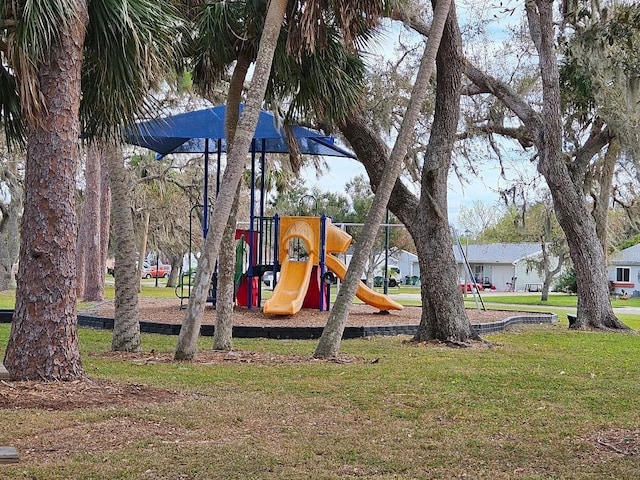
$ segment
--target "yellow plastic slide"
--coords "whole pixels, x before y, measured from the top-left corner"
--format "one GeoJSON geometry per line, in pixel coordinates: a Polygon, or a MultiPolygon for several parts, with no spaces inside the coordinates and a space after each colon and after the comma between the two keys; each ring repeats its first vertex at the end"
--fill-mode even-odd
{"type": "MultiPolygon", "coordinates": [[[[364,302],[381,310],[402,310],[403,306],[384,294],[381,294],[371,289],[361,282],[356,293],[357,297],[364,302]]],[[[327,268],[334,272],[341,280],[344,279],[347,269],[346,265],[334,256],[327,253],[325,260],[327,268]]]]}
{"type": "Polygon", "coordinates": [[[264,314],[279,315],[292,315],[298,312],[302,307],[309,285],[309,280],[313,266],[313,262],[310,257],[308,261],[297,261],[286,258],[282,263],[281,269],[280,280],[274,289],[272,297],[265,302],[263,309],[264,314]]]}
{"type": "Polygon", "coordinates": [[[281,229],[285,231],[280,240],[280,259],[281,266],[280,279],[275,288],[272,297],[265,302],[263,309],[264,314],[279,315],[293,315],[301,309],[309,286],[309,280],[313,266],[317,263],[318,235],[319,228],[315,228],[303,219],[292,217],[281,218],[281,229]],[[291,240],[296,238],[305,243],[308,256],[306,261],[290,260],[289,244],[291,240]]]}

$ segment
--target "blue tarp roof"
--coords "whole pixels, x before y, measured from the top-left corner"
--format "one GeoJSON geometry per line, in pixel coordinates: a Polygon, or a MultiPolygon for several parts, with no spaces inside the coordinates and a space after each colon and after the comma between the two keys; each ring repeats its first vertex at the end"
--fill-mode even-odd
{"type": "MultiPolygon", "coordinates": [[[[217,142],[221,139],[221,152],[226,152],[225,131],[225,107],[224,105],[137,123],[133,128],[125,130],[124,137],[126,142],[150,149],[162,155],[173,153],[204,153],[206,149],[205,139],[209,139],[209,153],[218,151],[217,142]]],[[[354,155],[336,145],[334,138],[317,131],[301,126],[292,126],[292,130],[298,142],[301,154],[333,156],[354,158],[354,155]]],[[[255,148],[258,153],[263,150],[268,153],[288,153],[288,148],[283,133],[277,129],[274,114],[261,110],[254,138],[256,142],[255,148]]]]}

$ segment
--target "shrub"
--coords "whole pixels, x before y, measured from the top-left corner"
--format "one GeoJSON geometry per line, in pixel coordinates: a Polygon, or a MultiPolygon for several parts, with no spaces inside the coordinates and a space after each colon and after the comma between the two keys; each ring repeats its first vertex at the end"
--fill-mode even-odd
{"type": "Polygon", "coordinates": [[[573,268],[569,268],[558,278],[553,290],[557,292],[573,293],[573,294],[577,293],[577,284],[575,272],[573,268]]]}

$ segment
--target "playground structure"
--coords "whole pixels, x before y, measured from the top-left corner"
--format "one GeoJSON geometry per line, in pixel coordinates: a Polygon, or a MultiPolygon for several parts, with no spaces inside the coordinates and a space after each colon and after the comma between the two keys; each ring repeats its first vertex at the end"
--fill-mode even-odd
{"type": "MultiPolygon", "coordinates": [[[[245,228],[236,228],[235,239],[236,260],[234,277],[236,305],[250,309],[262,306],[262,284],[260,280],[264,272],[272,272],[275,285],[272,295],[263,305],[264,313],[270,315],[293,315],[303,308],[315,308],[328,311],[332,276],[329,272],[343,280],[348,268],[335,254],[345,253],[351,243],[352,237],[332,223],[331,218],[324,216],[278,216],[274,217],[255,217],[252,223],[245,228]]],[[[381,310],[401,310],[403,306],[388,297],[368,287],[361,282],[355,295],[363,302],[381,310]]],[[[190,296],[191,277],[189,267],[175,293],[181,300],[181,307],[190,296]]],[[[215,305],[217,277],[214,273],[207,301],[215,305]]]]}
{"type": "MultiPolygon", "coordinates": [[[[272,270],[274,279],[280,274],[282,286],[276,285],[275,300],[271,301],[266,311],[281,315],[294,313],[304,306],[315,304],[322,310],[328,309],[329,285],[321,281],[329,268],[341,279],[346,274],[346,266],[330,253],[344,252],[352,240],[348,234],[334,246],[332,237],[339,229],[319,217],[314,220],[285,220],[286,231],[280,236],[279,218],[264,217],[265,197],[265,154],[270,153],[288,153],[288,143],[285,135],[272,114],[261,110],[250,148],[251,166],[251,180],[250,219],[248,229],[236,231],[236,240],[240,240],[236,257],[236,303],[251,308],[261,305],[260,277],[267,271],[272,270]],[[283,242],[281,250],[278,236],[306,245],[308,255],[305,261],[296,263],[284,255],[280,258],[279,251],[292,253],[283,242]],[[259,191],[260,199],[256,199],[258,160],[260,173],[259,191]],[[331,233],[326,235],[327,226],[331,233]],[[254,211],[259,204],[259,212],[254,211]]],[[[174,153],[204,153],[203,205],[192,207],[191,215],[197,208],[201,208],[202,235],[206,238],[209,222],[209,153],[215,153],[217,160],[215,191],[219,191],[222,154],[226,152],[225,129],[225,105],[142,122],[123,132],[127,142],[156,151],[159,158],[174,153]]],[[[337,146],[333,138],[317,131],[292,124],[290,130],[300,154],[352,158],[353,154],[337,146]]],[[[356,293],[360,299],[383,310],[402,309],[400,305],[370,289],[362,284],[356,293]]],[[[190,265],[175,293],[182,302],[190,296],[193,270],[190,265]]],[[[207,301],[215,304],[217,277],[214,272],[207,301]]],[[[190,220],[189,263],[191,260],[192,229],[190,220]]],[[[244,108],[240,104],[240,114],[244,108]]]]}
{"type": "MultiPolygon", "coordinates": [[[[275,244],[278,248],[274,270],[280,269],[280,280],[276,285],[271,298],[265,302],[263,310],[266,315],[293,315],[304,307],[325,310],[329,307],[329,297],[330,281],[324,281],[326,272],[331,271],[341,279],[345,276],[348,267],[333,254],[344,253],[350,245],[352,237],[334,225],[328,217],[284,217],[276,217],[276,230],[277,236],[275,244]]],[[[362,301],[381,310],[401,310],[403,307],[392,299],[373,290],[361,282],[355,295],[362,301]]]]}

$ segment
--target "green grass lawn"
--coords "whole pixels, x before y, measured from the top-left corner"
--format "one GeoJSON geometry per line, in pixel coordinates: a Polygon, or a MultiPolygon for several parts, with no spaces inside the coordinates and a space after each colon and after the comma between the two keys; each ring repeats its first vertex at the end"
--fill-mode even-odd
{"type": "MultiPolygon", "coordinates": [[[[105,354],[110,350],[110,332],[79,329],[84,369],[91,377],[176,391],[176,402],[123,407],[90,407],[66,410],[9,410],[0,414],[0,446],[52,440],[51,453],[40,453],[39,462],[0,466],[0,478],[235,479],[339,479],[346,478],[399,479],[429,478],[518,479],[636,479],[640,463],[639,457],[621,455],[596,443],[597,438],[616,428],[630,440],[640,426],[638,336],[629,334],[570,332],[563,326],[537,326],[486,336],[494,348],[455,349],[406,344],[403,337],[384,337],[344,341],[342,351],[349,358],[364,359],[347,363],[327,363],[308,360],[296,363],[262,362],[225,362],[217,365],[163,362],[137,362],[125,357],[105,354]],[[68,438],[82,431],[72,453],[56,452],[56,440],[68,438]],[[91,438],[105,438],[97,445],[91,438]]],[[[315,341],[237,340],[235,348],[250,352],[265,352],[276,360],[278,355],[311,355],[315,341]]],[[[144,351],[172,352],[176,337],[144,334],[144,351]]],[[[8,337],[9,325],[0,325],[0,356],[8,337]]],[[[201,352],[210,348],[211,339],[200,340],[201,352]]]]}
{"type": "MultiPolygon", "coordinates": [[[[159,283],[159,287],[155,287],[155,279],[143,280],[140,296],[151,298],[177,298],[175,292],[175,288],[172,287],[166,288],[166,279],[158,279],[159,283]]],[[[0,291],[0,309],[13,309],[15,305],[15,291],[11,290],[0,291]]],[[[106,284],[104,292],[105,299],[114,299],[114,286],[112,282],[106,284]]]]}
{"type": "MultiPolygon", "coordinates": [[[[482,293],[483,300],[488,303],[501,303],[508,304],[531,305],[553,306],[564,307],[575,307],[577,304],[577,296],[564,294],[551,294],[546,302],[541,301],[539,294],[534,295],[530,294],[516,295],[501,295],[498,293],[489,292],[491,293],[482,293]]],[[[613,307],[640,307],[640,297],[634,297],[626,300],[614,299],[611,302],[613,307]]],[[[472,300],[472,296],[468,294],[467,299],[472,300]]]]}

